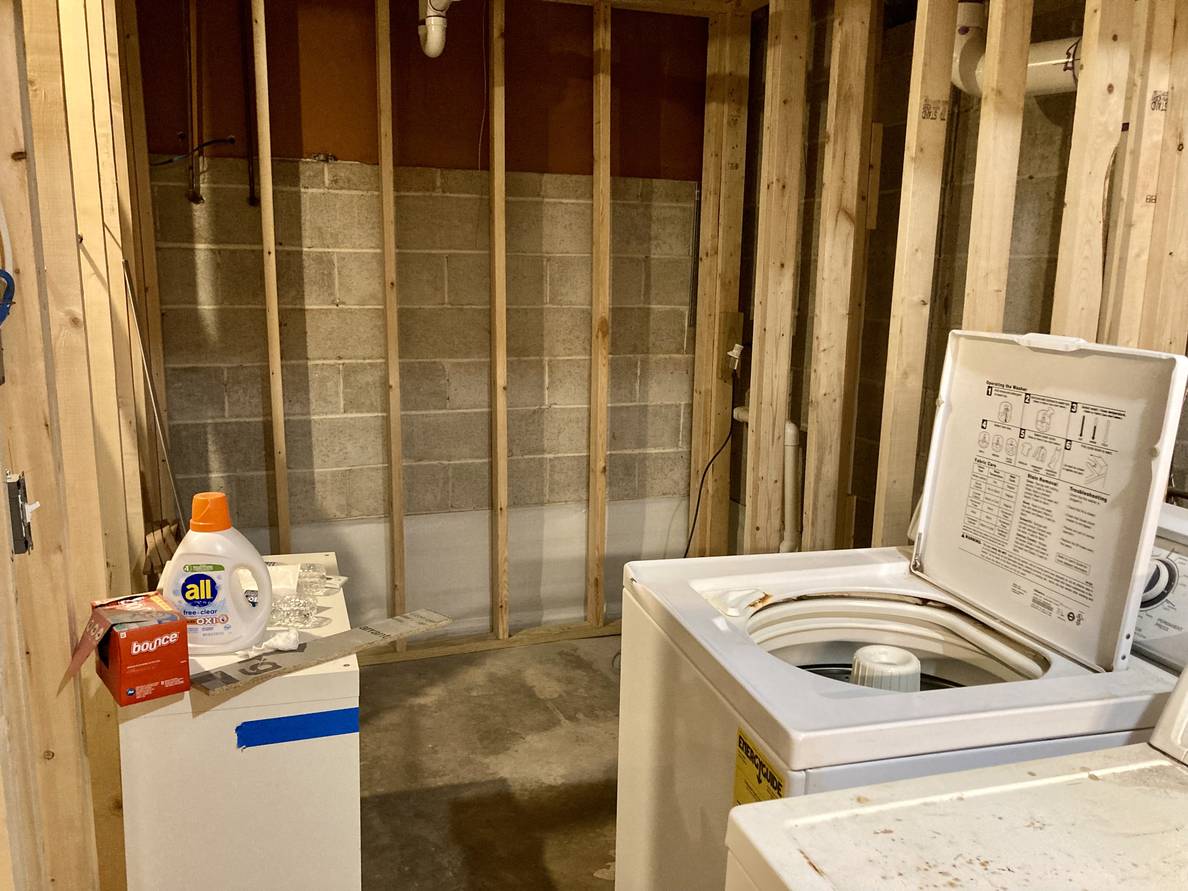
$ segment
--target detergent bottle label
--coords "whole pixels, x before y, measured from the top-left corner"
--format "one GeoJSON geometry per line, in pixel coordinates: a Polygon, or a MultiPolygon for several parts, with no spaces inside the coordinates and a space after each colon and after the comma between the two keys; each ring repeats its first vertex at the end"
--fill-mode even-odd
{"type": "Polygon", "coordinates": [[[178,579],[176,591],[172,592],[174,602],[179,605],[190,629],[191,639],[221,637],[229,630],[230,617],[225,596],[226,574],[225,566],[213,563],[184,564],[178,579]]]}

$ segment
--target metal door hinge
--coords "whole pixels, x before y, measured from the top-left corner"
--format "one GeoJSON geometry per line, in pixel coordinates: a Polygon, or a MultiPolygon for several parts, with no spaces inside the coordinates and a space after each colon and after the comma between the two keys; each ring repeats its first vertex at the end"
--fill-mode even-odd
{"type": "Polygon", "coordinates": [[[31,523],[31,516],[40,506],[39,502],[30,502],[28,498],[24,474],[15,474],[6,470],[5,475],[8,503],[11,521],[12,551],[14,555],[24,554],[33,549],[31,523]]]}

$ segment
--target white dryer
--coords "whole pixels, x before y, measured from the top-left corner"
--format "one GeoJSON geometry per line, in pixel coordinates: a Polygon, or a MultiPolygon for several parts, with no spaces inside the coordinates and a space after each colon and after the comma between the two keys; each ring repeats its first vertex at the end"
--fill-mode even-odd
{"type": "Polygon", "coordinates": [[[1131,651],[1139,604],[1151,575],[1150,560],[1188,368],[1184,357],[1092,345],[1068,338],[954,333],[950,338],[914,550],[892,548],[631,563],[625,569],[616,867],[617,884],[622,889],[722,888],[726,867],[725,835],[729,810],[736,804],[1140,742],[1148,737],[1177,676],[1131,651]]]}

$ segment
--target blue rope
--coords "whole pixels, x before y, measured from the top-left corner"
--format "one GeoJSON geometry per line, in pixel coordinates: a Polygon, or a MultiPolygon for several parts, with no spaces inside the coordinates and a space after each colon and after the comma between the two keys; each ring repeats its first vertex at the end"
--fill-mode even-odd
{"type": "Polygon", "coordinates": [[[5,322],[14,303],[15,293],[16,289],[15,282],[11,274],[6,270],[0,268],[0,281],[4,286],[3,295],[0,299],[0,326],[5,322]]]}

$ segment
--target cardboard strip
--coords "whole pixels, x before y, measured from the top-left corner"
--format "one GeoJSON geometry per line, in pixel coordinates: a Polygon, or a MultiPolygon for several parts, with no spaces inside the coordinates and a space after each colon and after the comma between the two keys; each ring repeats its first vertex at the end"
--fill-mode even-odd
{"type": "Polygon", "coordinates": [[[241,749],[349,734],[359,733],[359,711],[356,707],[250,721],[239,724],[235,730],[237,748],[241,749]]]}
{"type": "Polygon", "coordinates": [[[431,610],[418,610],[395,617],[382,620],[325,637],[317,638],[304,643],[296,650],[289,652],[272,652],[194,675],[191,679],[192,689],[208,694],[226,694],[242,692],[265,680],[354,654],[373,647],[392,643],[451,624],[451,619],[431,610]]]}

